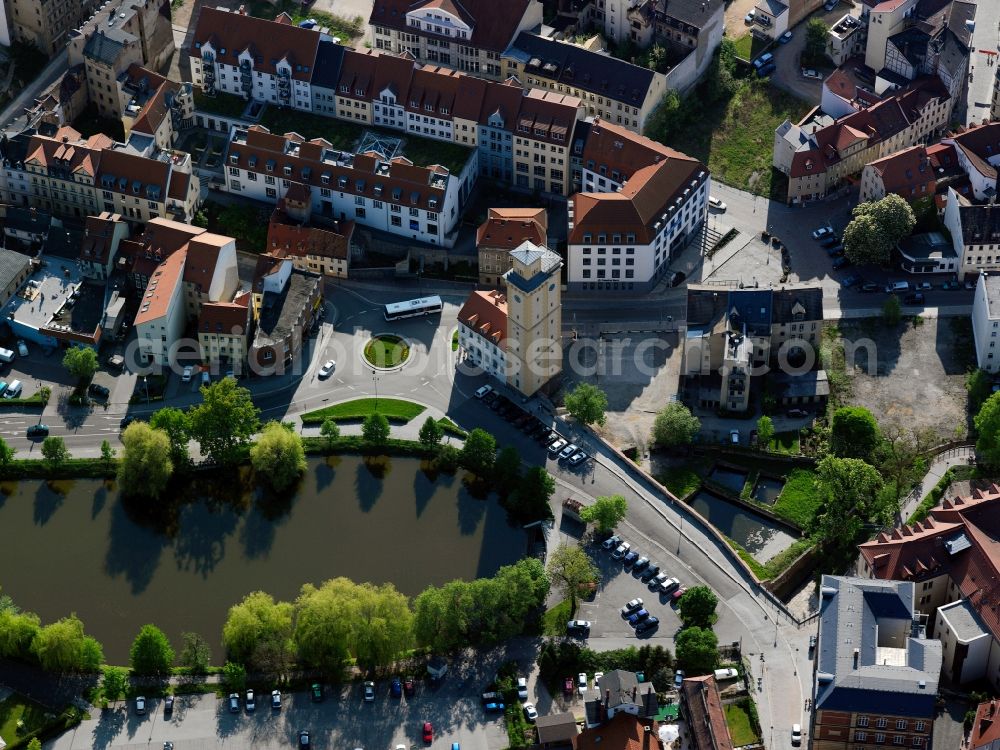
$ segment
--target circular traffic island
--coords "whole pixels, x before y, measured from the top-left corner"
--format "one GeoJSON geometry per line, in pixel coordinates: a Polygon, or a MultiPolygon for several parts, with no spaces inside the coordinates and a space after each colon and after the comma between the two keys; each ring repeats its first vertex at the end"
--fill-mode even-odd
{"type": "Polygon", "coordinates": [[[390,369],[398,367],[406,362],[410,355],[410,348],[408,342],[402,337],[387,333],[381,333],[375,335],[369,340],[364,349],[364,357],[367,363],[376,369],[390,369]]]}

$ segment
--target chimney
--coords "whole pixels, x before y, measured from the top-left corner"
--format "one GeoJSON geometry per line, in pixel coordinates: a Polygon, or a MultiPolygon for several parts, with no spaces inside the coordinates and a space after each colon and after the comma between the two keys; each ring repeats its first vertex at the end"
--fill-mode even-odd
{"type": "Polygon", "coordinates": [[[859,648],[854,648],[853,653],[853,669],[857,669],[859,664],[860,650],[859,648]]]}
{"type": "Polygon", "coordinates": [[[237,12],[241,15],[245,16],[248,14],[247,13],[245,5],[240,5],[237,12]]]}
{"type": "Polygon", "coordinates": [[[609,706],[610,700],[610,689],[606,689],[604,705],[607,706],[605,707],[609,706]]]}

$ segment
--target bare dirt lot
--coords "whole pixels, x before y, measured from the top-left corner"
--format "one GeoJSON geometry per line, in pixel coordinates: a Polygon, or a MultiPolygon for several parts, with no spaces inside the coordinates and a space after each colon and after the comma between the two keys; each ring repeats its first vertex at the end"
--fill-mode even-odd
{"type": "Polygon", "coordinates": [[[933,428],[943,440],[964,437],[967,427],[967,396],[965,381],[967,370],[975,366],[969,320],[957,318],[924,318],[920,324],[907,319],[894,327],[888,327],[882,320],[843,321],[838,325],[847,355],[847,394],[843,401],[869,408],[881,425],[896,423],[909,428],[933,428]]]}

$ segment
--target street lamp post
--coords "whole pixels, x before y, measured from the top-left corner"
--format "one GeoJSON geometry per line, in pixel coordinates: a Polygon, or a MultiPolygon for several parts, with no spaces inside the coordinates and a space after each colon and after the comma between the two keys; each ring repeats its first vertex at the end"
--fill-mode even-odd
{"type": "Polygon", "coordinates": [[[377,389],[378,377],[376,369],[372,369],[372,373],[374,386],[375,398],[375,411],[377,414],[378,406],[378,393],[377,389]]]}

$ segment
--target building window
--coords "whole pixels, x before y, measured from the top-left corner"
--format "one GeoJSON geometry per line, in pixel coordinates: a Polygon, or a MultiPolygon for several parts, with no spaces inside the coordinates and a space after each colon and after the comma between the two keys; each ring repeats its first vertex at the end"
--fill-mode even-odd
{"type": "Polygon", "coordinates": [[[883,717],[877,718],[876,725],[879,728],[885,728],[887,725],[887,719],[883,717]]]}
{"type": "Polygon", "coordinates": [[[915,730],[921,732],[925,730],[925,722],[923,721],[916,721],[915,728],[915,730]]]}
{"type": "Polygon", "coordinates": [[[272,198],[276,198],[276,192],[275,188],[271,187],[267,187],[266,189],[266,193],[267,197],[272,198]]]}
{"type": "Polygon", "coordinates": [[[885,742],[885,734],[883,733],[876,733],[875,736],[875,741],[877,744],[881,744],[885,742]]]}
{"type": "Polygon", "coordinates": [[[897,730],[905,730],[907,727],[907,721],[902,719],[896,720],[896,726],[897,730]]]}
{"type": "Polygon", "coordinates": [[[857,724],[861,727],[865,727],[869,726],[869,716],[859,716],[857,724]]]}

